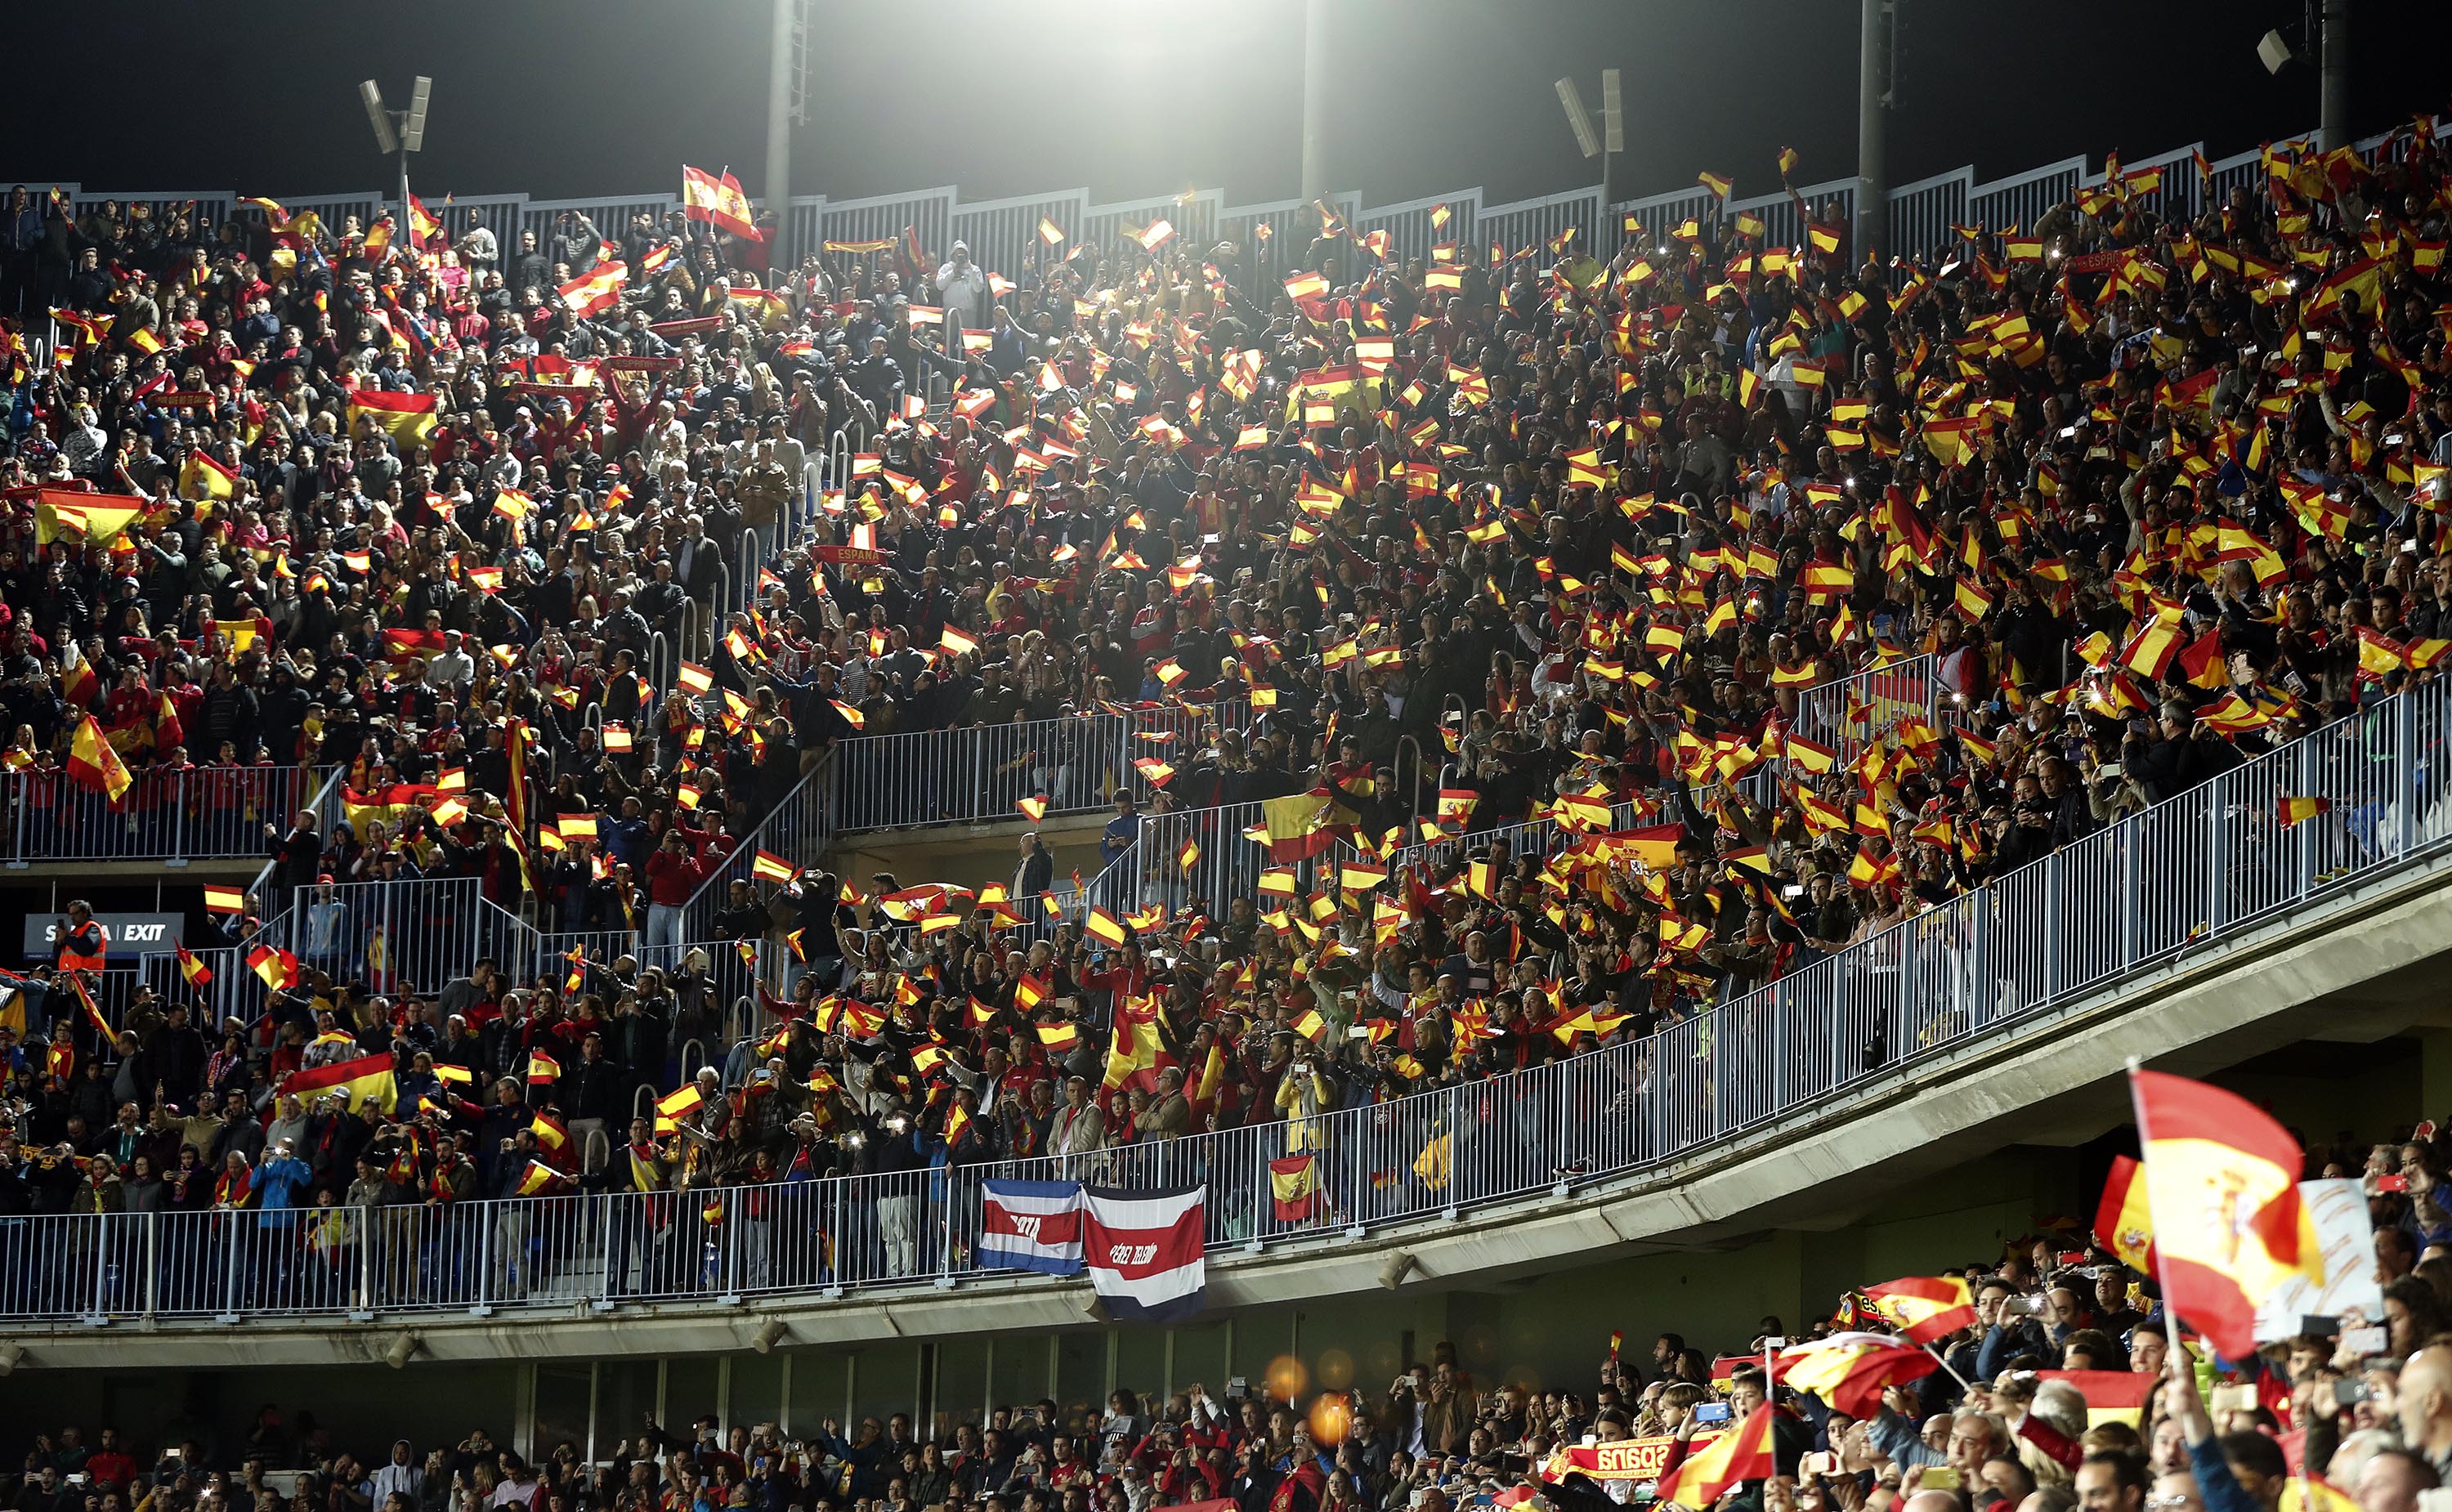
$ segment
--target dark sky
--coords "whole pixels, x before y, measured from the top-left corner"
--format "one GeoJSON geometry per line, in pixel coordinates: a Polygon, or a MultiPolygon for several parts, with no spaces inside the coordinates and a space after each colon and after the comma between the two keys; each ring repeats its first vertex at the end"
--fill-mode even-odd
{"type": "MultiPolygon", "coordinates": [[[[17,65],[0,105],[9,179],[67,179],[95,190],[216,190],[297,196],[373,189],[386,183],[354,89],[370,73],[397,99],[419,70],[436,78],[426,148],[414,168],[423,198],[521,190],[542,198],[675,189],[681,163],[735,167],[753,192],[762,187],[766,0],[423,0],[403,7],[312,0],[104,0],[97,4],[25,7],[10,19],[17,65]]],[[[795,190],[841,198],[951,183],[972,199],[1086,187],[1097,200],[1222,186],[1230,204],[1292,196],[1298,187],[1303,20],[1299,0],[818,0],[811,122],[796,133],[795,190]]],[[[1596,108],[1601,67],[1625,69],[1630,155],[1617,182],[1627,195],[1688,186],[1699,167],[1734,175],[1739,197],[1773,190],[1776,148],[1800,148],[1800,184],[1853,173],[1857,7],[1849,0],[1334,0],[1330,175],[1374,205],[1481,185],[1492,202],[1591,184],[1552,88],[1569,71],[1596,108]]],[[[2316,124],[2314,71],[2268,78],[2252,52],[2264,28],[2296,21],[2298,0],[1904,0],[1904,100],[1889,139],[1892,183],[1972,163],[1982,178],[2115,147],[2131,160],[2203,138],[2215,158],[2316,124]]],[[[2359,0],[2353,126],[2363,133],[2448,105],[2440,61],[2452,51],[2452,4],[2359,0]]]]}

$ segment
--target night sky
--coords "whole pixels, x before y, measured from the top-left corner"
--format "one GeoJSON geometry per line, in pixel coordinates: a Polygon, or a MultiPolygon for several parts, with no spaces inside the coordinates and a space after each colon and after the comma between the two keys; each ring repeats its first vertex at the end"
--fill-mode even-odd
{"type": "MultiPolygon", "coordinates": [[[[426,148],[413,167],[422,197],[524,191],[542,198],[675,190],[681,163],[735,167],[754,193],[761,189],[768,10],[764,0],[423,0],[412,6],[345,5],[326,0],[105,0],[94,5],[23,7],[10,19],[15,67],[0,103],[6,180],[69,179],[93,191],[224,190],[296,197],[375,189],[389,183],[354,90],[370,74],[397,103],[417,71],[436,78],[426,148]]],[[[1299,0],[818,0],[810,121],[795,137],[794,191],[843,198],[954,183],[969,200],[1086,187],[1097,200],[1223,187],[1229,204],[1289,197],[1298,188],[1302,45],[1299,0]]],[[[1852,174],[1858,13],[1853,0],[1334,0],[1330,176],[1372,206],[1480,185],[1491,202],[1592,184],[1552,88],[1571,71],[1596,110],[1600,67],[1625,69],[1630,155],[1617,183],[1627,196],[1690,186],[1698,167],[1733,175],[1738,197],[1774,190],[1777,147],[1800,147],[1799,184],[1852,174]]],[[[2315,126],[2317,79],[2305,67],[2268,78],[2252,49],[2266,27],[2293,25],[2301,6],[2255,0],[2056,0],[2051,5],[1905,0],[1903,104],[1889,137],[1893,184],[1972,163],[1982,178],[2114,147],[2131,161],[2202,138],[2214,158],[2315,126]]],[[[2370,133],[2448,101],[2440,61],[2452,53],[2452,5],[2358,0],[2353,128],[2370,133]]]]}

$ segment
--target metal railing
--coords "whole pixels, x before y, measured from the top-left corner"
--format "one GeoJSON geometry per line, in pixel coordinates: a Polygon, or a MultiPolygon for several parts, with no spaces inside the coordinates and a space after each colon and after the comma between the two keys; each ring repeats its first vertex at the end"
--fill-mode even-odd
{"type": "Polygon", "coordinates": [[[1061,717],[1054,719],[867,736],[842,741],[835,747],[831,822],[837,831],[903,828],[937,823],[1002,821],[1019,817],[1022,798],[1043,798],[1049,814],[1076,814],[1106,807],[1121,790],[1148,801],[1152,791],[1132,763],[1153,757],[1181,766],[1207,741],[1213,729],[1239,729],[1249,718],[1248,704],[1237,700],[1214,706],[1164,706],[1061,717]]]}
{"type": "Polygon", "coordinates": [[[1904,718],[1914,717],[1930,724],[1950,697],[1943,687],[1938,660],[1929,652],[1819,683],[1797,692],[1788,727],[1797,735],[1836,751],[1842,762],[1853,758],[1864,747],[1904,718]]]}
{"type": "MultiPolygon", "coordinates": [[[[1197,250],[1217,236],[1239,242],[1267,270],[1282,267],[1317,230],[1317,215],[1305,199],[1227,206],[1220,190],[1198,190],[1184,204],[1170,198],[1095,205],[1078,189],[966,203],[949,187],[847,200],[796,196],[781,216],[786,247],[814,252],[822,241],[897,240],[910,226],[932,263],[965,237],[979,265],[1021,282],[1081,241],[1103,247],[1127,245],[1120,233],[1162,216],[1177,227],[1179,245],[1197,250]],[[1052,250],[1038,238],[1038,219],[1051,219],[1069,240],[1052,250]],[[1274,234],[1267,245],[1256,241],[1261,225],[1274,234]]],[[[1387,230],[1392,258],[1426,258],[1436,244],[1453,243],[1466,262],[1478,262],[1493,241],[1509,255],[1574,229],[1573,249],[1603,257],[1615,253],[1629,214],[1654,239],[1664,238],[1684,220],[1750,212],[1765,221],[1770,245],[1801,242],[1802,229],[1789,195],[1757,193],[1723,206],[1709,191],[1691,186],[1603,206],[1598,186],[1499,205],[1479,186],[1370,208],[1350,189],[1325,197],[1343,218],[1363,231],[1387,230]],[[1432,226],[1430,210],[1444,203],[1451,212],[1443,226],[1432,226]]],[[[1971,166],[1889,189],[1887,254],[1926,255],[1947,250],[1957,241],[1952,225],[1981,223],[1993,234],[2012,224],[2027,226],[2098,177],[2080,157],[1982,182],[1971,166]]],[[[458,238],[473,207],[498,237],[498,265],[507,267],[518,256],[518,230],[534,230],[549,254],[555,220],[565,209],[588,215],[602,235],[620,241],[640,212],[662,218],[681,206],[669,192],[537,201],[524,195],[423,196],[458,238]]],[[[2148,200],[2165,215],[2192,212],[2263,180],[2262,159],[2255,149],[2212,161],[2210,193],[2199,180],[2187,148],[2134,159],[2129,167],[2165,167],[2163,186],[2148,200]]],[[[77,215],[109,202],[145,205],[156,221],[183,213],[203,228],[262,215],[228,190],[108,193],[63,182],[77,215]]],[[[287,209],[316,209],[337,235],[344,214],[366,220],[399,208],[387,191],[281,198],[287,209]]],[[[1846,222],[1852,213],[1855,180],[1846,177],[1797,190],[1817,214],[1846,222]]],[[[2354,143],[2362,158],[2380,163],[2410,137],[2405,127],[2354,143]]],[[[1741,187],[1756,190],[1760,182],[1741,175],[1741,187]]]]}
{"type": "Polygon", "coordinates": [[[56,771],[30,771],[0,776],[0,804],[6,804],[8,861],[14,866],[49,861],[184,861],[260,856],[266,853],[265,825],[287,829],[297,811],[313,808],[324,818],[330,778],[304,766],[242,766],[168,770],[137,768],[131,785],[118,801],[56,771]]]}
{"type": "Polygon", "coordinates": [[[1082,1155],[863,1174],[775,1186],[384,1208],[339,1222],[309,1213],[144,1211],[0,1220],[0,1315],[20,1319],[528,1308],[906,1285],[976,1275],[980,1181],[999,1177],[1089,1180],[1133,1188],[1205,1184],[1208,1247],[1217,1251],[1476,1208],[1569,1184],[1648,1169],[1998,1034],[2043,1031],[2093,992],[2300,909],[2345,902],[2349,887],[2443,854],[2452,839],[2444,770],[2452,694],[2440,682],[2385,701],[1994,881],[1651,1035],[1535,1069],[1348,1109],[1294,1105],[1285,1118],[1082,1155]],[[1269,1161],[1308,1154],[1316,1163],[1320,1201],[1299,1221],[1279,1220],[1270,1200],[1269,1161]],[[2278,799],[2295,794],[2327,798],[2329,812],[2288,829],[2277,820],[2278,799]]]}
{"type": "Polygon", "coordinates": [[[798,865],[813,865],[831,843],[835,832],[842,827],[834,810],[831,773],[841,761],[840,745],[825,755],[752,829],[701,884],[685,905],[670,915],[651,907],[647,922],[649,948],[662,950],[684,941],[718,937],[713,919],[728,906],[731,881],[751,879],[757,853],[762,849],[798,865]]]}

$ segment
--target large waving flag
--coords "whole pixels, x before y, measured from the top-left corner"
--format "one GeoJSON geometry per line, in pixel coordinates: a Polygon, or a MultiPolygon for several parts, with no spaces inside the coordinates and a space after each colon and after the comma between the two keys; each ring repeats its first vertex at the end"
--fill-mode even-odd
{"type": "Polygon", "coordinates": [[[2255,1352],[2254,1317],[2257,1304],[2294,1274],[2323,1282],[2323,1254],[2297,1186],[2304,1165],[2304,1152],[2282,1126],[2246,1100],[2214,1087],[2168,1074],[2132,1070],[2131,1084],[2151,1226],[2165,1304],[2203,1332],[2226,1358],[2244,1359],[2255,1352]]]}
{"type": "Polygon", "coordinates": [[[1909,1343],[1921,1345],[1935,1342],[1977,1321],[1968,1286],[1963,1278],[1908,1277],[1862,1289],[1866,1301],[1909,1343]]]}
{"type": "Polygon", "coordinates": [[[350,423],[354,427],[361,419],[367,419],[391,437],[402,449],[426,442],[439,424],[439,403],[435,395],[360,389],[352,394],[348,406],[350,423]]]}
{"type": "Polygon", "coordinates": [[[69,776],[80,785],[104,794],[116,804],[132,784],[133,779],[89,713],[76,728],[66,767],[69,776]]]}
{"type": "Polygon", "coordinates": [[[740,236],[756,240],[760,234],[754,223],[752,206],[737,178],[727,170],[719,176],[683,165],[683,198],[685,218],[709,222],[740,236]]]}
{"type": "Polygon", "coordinates": [[[1142,1192],[1117,1188],[1083,1188],[1082,1254],[1097,1294],[1112,1318],[1120,1321],[1172,1321],[1198,1314],[1205,1301],[1204,1227],[1205,1186],[1169,1192],[1142,1192]]]}
{"type": "Polygon", "coordinates": [[[345,1095],[351,1112],[372,1100],[386,1114],[394,1111],[396,1097],[393,1055],[384,1052],[338,1062],[292,1074],[280,1089],[285,1093],[297,1095],[310,1108],[321,1095],[336,1091],[345,1095]]]}
{"type": "Polygon", "coordinates": [[[2145,1184],[2138,1180],[2139,1162],[2122,1154],[2114,1157],[2094,1222],[2093,1237],[2131,1268],[2153,1275],[2155,1263],[2151,1216],[2146,1205],[2145,1184]]]}
{"type": "Polygon", "coordinates": [[[1729,1490],[1745,1482],[1770,1479],[1775,1473],[1772,1436],[1774,1409],[1768,1403],[1756,1408],[1735,1431],[1723,1435],[1660,1479],[1656,1486],[1656,1500],[1699,1510],[1712,1507],[1729,1490]]]}
{"type": "Polygon", "coordinates": [[[1771,1362],[1772,1377],[1795,1389],[1813,1392],[1835,1409],[1854,1419],[1867,1419],[1878,1413],[1880,1392],[1887,1386],[1927,1377],[1940,1366],[1934,1355],[1893,1335],[1847,1331],[1783,1349],[1771,1362]]]}

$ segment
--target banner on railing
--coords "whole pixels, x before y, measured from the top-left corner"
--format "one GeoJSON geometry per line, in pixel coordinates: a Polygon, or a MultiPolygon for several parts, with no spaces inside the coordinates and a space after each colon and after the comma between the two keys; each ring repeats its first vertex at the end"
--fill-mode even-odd
{"type": "Polygon", "coordinates": [[[1077,1182],[983,1181],[979,1257],[981,1264],[1063,1275],[1077,1274],[1082,1267],[1081,1188],[1077,1182]]]}

